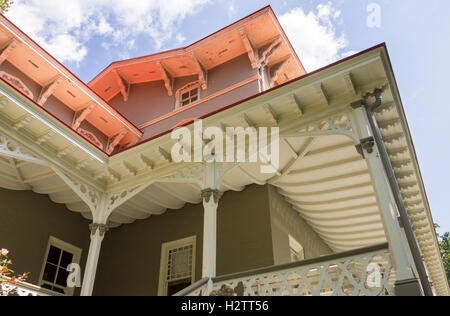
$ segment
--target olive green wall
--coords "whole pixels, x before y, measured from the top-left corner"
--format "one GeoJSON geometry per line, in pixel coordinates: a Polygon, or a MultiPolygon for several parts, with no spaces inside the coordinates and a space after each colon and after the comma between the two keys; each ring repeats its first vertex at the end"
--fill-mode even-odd
{"type": "Polygon", "coordinates": [[[55,204],[45,195],[41,195],[28,191],[13,191],[0,189],[0,199],[1,203],[0,210],[0,248],[9,249],[13,263],[11,267],[16,273],[31,272],[28,282],[37,285],[45,257],[46,250],[50,235],[82,249],[81,266],[83,271],[88,251],[90,240],[89,223],[78,214],[71,212],[63,205],[55,204]]]}
{"type": "Polygon", "coordinates": [[[242,192],[233,192],[227,193],[219,203],[217,234],[217,276],[246,271],[253,269],[272,266],[274,264],[272,247],[268,191],[268,186],[261,186],[253,185],[248,187],[242,192]]]}
{"type": "MultiPolygon", "coordinates": [[[[220,199],[217,222],[217,272],[218,276],[285,263],[290,260],[288,235],[291,234],[304,246],[306,258],[313,258],[332,252],[329,248],[273,187],[252,185],[241,192],[228,192],[220,199]]],[[[169,211],[165,214],[110,230],[106,233],[100,258],[94,292],[95,295],[157,295],[160,269],[161,249],[163,243],[169,242],[193,236],[197,236],[196,253],[196,280],[201,279],[203,235],[203,205],[188,205],[179,211],[169,211]]],[[[14,263],[13,268],[18,272],[31,272],[30,283],[37,284],[41,270],[49,237],[54,236],[83,250],[81,264],[83,272],[90,240],[88,227],[89,221],[85,220],[78,214],[72,213],[63,206],[50,201],[47,196],[27,191],[12,191],[0,189],[0,198],[2,202],[0,209],[0,248],[10,249],[14,263]]]]}
{"type": "MultiPolygon", "coordinates": [[[[202,263],[201,255],[203,230],[203,211],[200,206],[189,205],[181,210],[169,211],[165,215],[151,217],[150,219],[112,229],[106,233],[100,257],[94,291],[94,295],[111,296],[123,295],[142,296],[157,295],[161,248],[163,243],[169,242],[197,235],[197,246],[196,263],[202,263]]],[[[201,276],[201,264],[196,265],[196,280],[201,276]]]]}
{"type": "MultiPolygon", "coordinates": [[[[187,205],[184,209],[176,211],[168,211],[165,215],[155,216],[145,221],[140,221],[111,230],[105,235],[94,292],[95,295],[157,295],[160,269],[161,249],[163,243],[169,242],[197,235],[196,254],[196,280],[201,280],[203,232],[203,205],[187,205]]],[[[267,186],[262,187],[254,185],[249,187],[243,192],[227,192],[220,201],[218,210],[217,239],[217,274],[221,275],[273,265],[272,241],[271,236],[267,186]]]]}
{"type": "Polygon", "coordinates": [[[311,227],[292,207],[279,193],[275,187],[269,186],[270,211],[271,221],[272,238],[274,254],[274,261],[276,265],[284,264],[291,262],[289,240],[289,234],[300,243],[304,249],[305,255],[305,259],[310,259],[333,253],[329,247],[311,227]]]}

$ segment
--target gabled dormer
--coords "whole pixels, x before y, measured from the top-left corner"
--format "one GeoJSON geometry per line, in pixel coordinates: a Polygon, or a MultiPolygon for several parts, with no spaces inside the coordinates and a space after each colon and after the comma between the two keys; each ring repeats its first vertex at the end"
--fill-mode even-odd
{"type": "Polygon", "coordinates": [[[176,126],[181,122],[199,118],[206,114],[213,112],[301,76],[306,72],[280,25],[271,7],[267,7],[187,47],[113,63],[92,80],[89,85],[92,89],[132,122],[144,131],[142,141],[151,138],[176,126]]]}

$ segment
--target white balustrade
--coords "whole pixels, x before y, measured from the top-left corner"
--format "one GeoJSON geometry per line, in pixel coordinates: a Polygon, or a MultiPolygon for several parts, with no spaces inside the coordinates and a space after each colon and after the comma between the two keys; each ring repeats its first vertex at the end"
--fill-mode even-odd
{"type": "MultiPolygon", "coordinates": [[[[247,272],[213,279],[213,290],[220,290],[224,286],[233,289],[236,296],[391,296],[395,295],[393,284],[395,283],[395,273],[392,266],[391,259],[387,244],[358,250],[342,254],[338,254],[301,262],[247,272]]],[[[206,284],[185,296],[195,296],[204,295],[207,284],[206,284]]]]}
{"type": "Polygon", "coordinates": [[[51,291],[28,283],[21,282],[17,284],[11,284],[5,283],[0,285],[1,296],[63,296],[62,294],[56,293],[51,291]]]}

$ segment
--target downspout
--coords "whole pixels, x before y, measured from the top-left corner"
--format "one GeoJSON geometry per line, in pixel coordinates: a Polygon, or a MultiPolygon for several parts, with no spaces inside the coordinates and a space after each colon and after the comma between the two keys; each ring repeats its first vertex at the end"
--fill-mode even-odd
{"type": "Polygon", "coordinates": [[[367,112],[369,122],[374,135],[374,138],[380,152],[382,162],[389,181],[400,216],[400,221],[405,233],[419,277],[425,296],[433,296],[433,294],[422,257],[414,233],[402,196],[386,147],[380,130],[374,112],[382,103],[382,90],[376,89],[373,95],[377,100],[371,105],[367,104],[367,96],[364,101],[367,112]]]}

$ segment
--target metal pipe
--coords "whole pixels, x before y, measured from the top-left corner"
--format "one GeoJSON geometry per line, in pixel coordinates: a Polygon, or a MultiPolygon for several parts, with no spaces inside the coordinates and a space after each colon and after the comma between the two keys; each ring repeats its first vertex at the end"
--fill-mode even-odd
{"type": "Polygon", "coordinates": [[[374,136],[374,138],[380,152],[382,162],[390,184],[398,210],[400,215],[400,219],[404,229],[405,233],[419,277],[425,296],[433,296],[433,294],[419,247],[417,243],[407,210],[403,201],[401,192],[384,141],[376,119],[374,111],[382,104],[382,90],[376,89],[374,95],[376,100],[373,104],[369,105],[365,102],[368,117],[374,136]]]}

